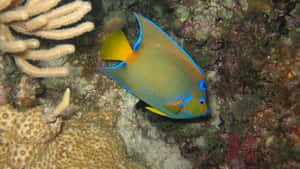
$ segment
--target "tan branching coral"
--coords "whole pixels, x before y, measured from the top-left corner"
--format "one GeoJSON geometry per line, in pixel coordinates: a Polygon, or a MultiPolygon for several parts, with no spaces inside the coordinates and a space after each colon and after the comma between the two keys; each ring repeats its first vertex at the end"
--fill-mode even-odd
{"type": "Polygon", "coordinates": [[[59,114],[65,110],[69,105],[70,101],[70,90],[68,87],[65,92],[63,98],[61,102],[55,109],[52,113],[46,116],[46,121],[50,122],[54,122],[59,114]]]}
{"type": "Polygon", "coordinates": [[[94,24],[91,22],[84,22],[71,27],[63,28],[78,22],[91,10],[91,5],[89,2],[78,0],[62,6],[55,8],[61,0],[28,0],[23,4],[23,0],[0,0],[0,50],[5,53],[9,53],[14,56],[17,66],[24,72],[35,77],[51,77],[66,76],[69,72],[66,68],[62,67],[54,68],[40,68],[31,64],[26,60],[43,60],[54,59],[75,52],[75,47],[71,44],[62,44],[47,50],[43,49],[38,50],[40,44],[38,39],[23,39],[16,36],[10,31],[13,30],[19,33],[27,35],[35,36],[47,39],[58,40],[63,40],[73,38],[90,31],[94,28],[94,24]]]}

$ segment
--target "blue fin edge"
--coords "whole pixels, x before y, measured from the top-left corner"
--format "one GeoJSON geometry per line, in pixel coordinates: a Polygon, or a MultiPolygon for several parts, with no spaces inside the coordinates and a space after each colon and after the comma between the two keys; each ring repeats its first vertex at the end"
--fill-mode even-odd
{"type": "MultiPolygon", "coordinates": [[[[140,31],[139,36],[134,46],[133,50],[137,52],[142,40],[143,35],[142,26],[142,25],[138,17],[136,16],[137,21],[138,19],[139,29],[140,31]]],[[[142,16],[137,13],[136,14],[140,16],[142,16]]]]}
{"type": "MultiPolygon", "coordinates": [[[[139,29],[140,31],[139,36],[133,48],[134,51],[137,52],[142,40],[143,35],[142,26],[142,25],[138,17],[136,15],[137,21],[138,19],[139,29]]],[[[99,66],[103,69],[117,69],[121,67],[121,66],[125,66],[127,64],[123,61],[121,62],[117,65],[112,67],[105,67],[99,66]]],[[[138,14],[139,13],[135,13],[137,14],[140,16],[142,16],[138,14]]]]}
{"type": "Polygon", "coordinates": [[[102,69],[99,68],[100,67],[97,67],[99,71],[105,75],[109,78],[117,83],[131,94],[134,96],[136,96],[134,93],[125,86],[115,79],[113,78],[105,72],[102,70],[103,69],[115,69],[117,68],[113,68],[118,66],[119,67],[120,67],[124,65],[124,62],[126,66],[126,64],[124,61],[122,64],[122,62],[116,66],[113,67],[102,67],[100,66],[102,68],[102,69]]]}
{"type": "MultiPolygon", "coordinates": [[[[105,70],[117,69],[123,66],[125,66],[128,64],[123,61],[121,62],[117,65],[112,67],[104,67],[100,66],[99,65],[98,70],[109,78],[117,83],[126,90],[134,96],[137,96],[134,93],[125,86],[115,79],[99,68],[100,67],[105,70]]],[[[136,51],[138,50],[138,48],[141,43],[143,34],[142,29],[141,23],[139,22],[138,21],[139,25],[140,31],[139,37],[137,41],[134,46],[133,50],[136,51]]]]}
{"type": "MultiPolygon", "coordinates": [[[[154,23],[152,21],[136,12],[133,12],[137,15],[138,15],[146,20],[154,26],[160,31],[170,40],[187,56],[192,62],[197,69],[201,75],[203,78],[204,76],[204,75],[201,71],[200,69],[188,53],[175,42],[172,38],[159,27],[154,23]]],[[[138,21],[140,28],[140,35],[135,45],[136,46],[138,47],[140,45],[142,37],[141,37],[143,33],[142,30],[142,26],[140,21],[139,18],[136,17],[138,21]]]]}
{"type": "Polygon", "coordinates": [[[112,67],[105,67],[99,66],[103,69],[117,69],[121,67],[126,65],[127,64],[123,61],[121,62],[117,65],[112,67]]]}

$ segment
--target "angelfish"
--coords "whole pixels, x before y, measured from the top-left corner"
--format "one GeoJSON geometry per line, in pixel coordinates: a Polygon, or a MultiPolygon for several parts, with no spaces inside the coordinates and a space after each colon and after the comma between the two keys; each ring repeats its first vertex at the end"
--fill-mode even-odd
{"type": "Polygon", "coordinates": [[[163,116],[175,119],[186,119],[204,116],[210,114],[207,103],[207,97],[204,76],[201,70],[188,54],[173,40],[161,29],[147,18],[137,13],[134,13],[138,22],[140,31],[139,38],[132,49],[124,33],[120,30],[115,31],[107,36],[102,45],[100,52],[101,60],[120,61],[118,65],[110,67],[105,67],[99,66],[98,69],[105,75],[115,81],[133,95],[138,97],[149,105],[146,109],[163,116]]]}

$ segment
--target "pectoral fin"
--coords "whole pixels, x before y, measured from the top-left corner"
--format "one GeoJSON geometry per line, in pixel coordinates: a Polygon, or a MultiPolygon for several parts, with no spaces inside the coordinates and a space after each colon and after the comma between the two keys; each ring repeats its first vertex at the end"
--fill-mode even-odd
{"type": "Polygon", "coordinates": [[[168,117],[168,115],[152,107],[145,107],[146,109],[153,112],[162,116],[168,117]]]}
{"type": "Polygon", "coordinates": [[[183,98],[185,97],[182,96],[180,97],[175,101],[173,105],[165,105],[164,107],[168,110],[175,114],[179,113],[182,109],[184,106],[183,98]]]}
{"type": "Polygon", "coordinates": [[[174,113],[175,114],[179,113],[181,111],[182,107],[183,106],[177,105],[168,105],[164,106],[166,109],[174,113]]]}

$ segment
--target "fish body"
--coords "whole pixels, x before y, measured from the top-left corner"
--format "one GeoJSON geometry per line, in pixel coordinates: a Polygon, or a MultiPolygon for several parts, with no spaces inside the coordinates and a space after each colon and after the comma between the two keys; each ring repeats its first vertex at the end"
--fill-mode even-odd
{"type": "Polygon", "coordinates": [[[117,66],[111,67],[99,67],[100,71],[118,83],[132,94],[138,97],[152,107],[145,107],[151,111],[160,115],[175,119],[186,119],[209,115],[210,112],[207,105],[207,99],[205,83],[203,74],[199,68],[189,55],[174,41],[156,25],[148,19],[139,14],[135,13],[137,19],[140,27],[140,36],[132,50],[123,32],[119,31],[114,32],[105,39],[101,51],[101,58],[105,60],[117,60],[122,61],[117,66]]]}

